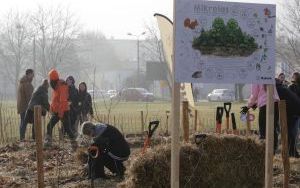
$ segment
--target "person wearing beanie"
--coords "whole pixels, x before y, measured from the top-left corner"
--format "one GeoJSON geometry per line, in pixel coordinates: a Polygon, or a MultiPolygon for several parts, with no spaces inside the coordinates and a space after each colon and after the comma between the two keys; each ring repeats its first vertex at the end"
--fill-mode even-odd
{"type": "Polygon", "coordinates": [[[107,124],[87,122],[82,123],[82,134],[87,136],[93,138],[93,142],[88,150],[92,159],[90,156],[88,163],[89,170],[88,171],[88,176],[93,179],[100,178],[107,178],[104,171],[104,167],[108,168],[111,172],[117,175],[122,178],[126,169],[123,164],[124,161],[128,160],[130,153],[130,148],[122,133],[115,127],[107,124]]]}
{"type": "Polygon", "coordinates": [[[70,120],[71,128],[74,133],[77,133],[78,127],[78,121],[79,107],[78,103],[79,103],[78,89],[75,86],[75,80],[73,76],[69,76],[66,78],[66,82],[69,87],[69,93],[70,111],[70,120]]]}
{"type": "Polygon", "coordinates": [[[277,82],[280,82],[282,84],[280,85],[287,88],[289,84],[289,83],[285,78],[285,74],[283,73],[281,73],[278,75],[277,82]]]}
{"type": "Polygon", "coordinates": [[[55,125],[60,121],[62,121],[64,129],[67,133],[70,139],[71,139],[71,143],[74,150],[76,150],[77,146],[76,137],[73,131],[71,130],[69,113],[70,109],[68,100],[69,98],[69,90],[68,86],[64,80],[59,79],[59,75],[57,71],[53,68],[49,73],[50,85],[52,89],[52,97],[50,106],[50,110],[52,114],[49,122],[47,126],[47,133],[45,138],[45,142],[44,146],[49,148],[52,144],[52,132],[55,125]]]}
{"type": "Polygon", "coordinates": [[[79,85],[79,115],[80,124],[84,123],[83,122],[88,120],[88,114],[92,117],[94,116],[92,103],[92,99],[91,95],[87,92],[87,86],[85,82],[81,82],[79,85]]]}

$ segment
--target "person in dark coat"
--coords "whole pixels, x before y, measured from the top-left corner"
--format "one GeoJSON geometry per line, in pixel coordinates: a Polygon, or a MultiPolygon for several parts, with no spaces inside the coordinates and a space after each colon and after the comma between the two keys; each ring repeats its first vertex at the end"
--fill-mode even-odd
{"type": "MultiPolygon", "coordinates": [[[[292,82],[291,80],[292,84],[287,87],[293,92],[300,98],[300,73],[298,72],[294,72],[292,76],[292,82]]],[[[299,133],[300,125],[300,119],[299,115],[294,117],[295,125],[293,128],[293,131],[296,138],[299,133]]],[[[300,109],[298,108],[294,110],[300,111],[300,109]]]]}
{"type": "Polygon", "coordinates": [[[300,102],[300,98],[294,93],[290,90],[285,87],[280,81],[276,79],[276,88],[279,96],[281,100],[285,100],[286,102],[287,123],[288,129],[288,137],[289,155],[290,157],[294,157],[299,158],[300,156],[297,150],[296,146],[297,126],[296,122],[300,114],[299,110],[300,102]]]}
{"type": "MultiPolygon", "coordinates": [[[[79,100],[78,91],[76,87],[75,86],[75,80],[73,76],[68,76],[66,79],[66,83],[68,84],[69,88],[69,93],[70,111],[70,122],[71,128],[74,133],[77,133],[78,121],[77,123],[79,110],[78,104],[79,100]]],[[[65,132],[66,134],[66,131],[65,132]]]]}
{"type": "Polygon", "coordinates": [[[292,84],[287,87],[293,92],[299,97],[300,97],[300,73],[298,72],[294,72],[296,73],[293,73],[292,78],[292,82],[291,80],[292,84]]]}
{"type": "Polygon", "coordinates": [[[79,108],[79,116],[80,124],[88,120],[88,113],[92,118],[94,114],[93,112],[92,101],[91,95],[87,92],[87,87],[85,82],[81,82],[79,85],[79,104],[78,102],[79,108]]]}
{"type": "Polygon", "coordinates": [[[283,73],[281,73],[278,75],[277,82],[281,82],[282,86],[286,87],[287,88],[289,84],[289,83],[285,78],[285,74],[283,73]]]}
{"type": "Polygon", "coordinates": [[[120,177],[124,177],[125,168],[123,164],[124,161],[128,160],[130,153],[130,149],[128,144],[124,137],[118,129],[113,126],[106,124],[99,123],[95,124],[90,122],[84,122],[82,125],[82,134],[93,138],[94,143],[90,146],[89,150],[90,154],[93,153],[99,153],[90,157],[88,162],[89,170],[89,177],[94,179],[99,178],[107,178],[104,171],[104,167],[108,168],[112,173],[116,174],[120,177]]]}
{"type": "Polygon", "coordinates": [[[19,133],[20,131],[20,140],[22,141],[23,139],[21,133],[23,129],[24,122],[26,111],[28,107],[29,102],[34,89],[33,84],[32,86],[32,81],[34,77],[34,73],[33,69],[27,69],[25,75],[20,79],[17,91],[17,110],[18,114],[20,114],[20,127],[19,133]]]}
{"type": "Polygon", "coordinates": [[[47,111],[49,111],[50,105],[48,101],[48,91],[49,85],[48,80],[45,79],[39,87],[34,91],[30,100],[29,103],[21,129],[21,140],[24,140],[25,138],[26,128],[28,123],[32,124],[32,139],[35,139],[34,124],[34,106],[37,105],[41,105],[42,107],[42,115],[45,116],[47,111]]]}

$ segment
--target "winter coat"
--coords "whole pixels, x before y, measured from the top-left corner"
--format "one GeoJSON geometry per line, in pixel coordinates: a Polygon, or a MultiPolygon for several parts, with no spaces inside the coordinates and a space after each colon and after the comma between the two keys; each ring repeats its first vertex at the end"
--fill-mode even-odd
{"type": "Polygon", "coordinates": [[[96,135],[97,135],[94,139],[94,144],[95,144],[100,148],[102,152],[105,152],[113,158],[119,160],[125,160],[129,157],[130,153],[130,149],[128,144],[124,137],[118,129],[113,126],[105,124],[97,124],[96,127],[96,135]]]}
{"type": "Polygon", "coordinates": [[[20,79],[18,88],[17,93],[17,110],[18,114],[22,113],[26,111],[32,94],[34,89],[34,88],[31,82],[33,81],[30,79],[25,75],[20,79]]]}
{"type": "Polygon", "coordinates": [[[281,84],[276,84],[276,88],[278,92],[278,94],[281,100],[285,100],[286,102],[286,108],[288,124],[294,116],[299,116],[300,114],[299,105],[300,107],[300,99],[295,93],[290,90],[286,88],[281,84]]]}
{"type": "Polygon", "coordinates": [[[299,97],[300,97],[300,88],[298,84],[292,83],[291,86],[290,84],[288,88],[293,92],[299,97]]]}
{"type": "Polygon", "coordinates": [[[46,111],[49,111],[50,105],[48,99],[48,90],[47,88],[43,86],[39,86],[33,93],[29,103],[28,108],[29,109],[33,111],[35,105],[41,105],[42,107],[43,113],[44,115],[46,111]]]}
{"type": "Polygon", "coordinates": [[[79,110],[81,114],[86,115],[88,114],[93,115],[92,99],[90,94],[86,91],[82,92],[79,92],[79,110]]]}
{"type": "MultiPolygon", "coordinates": [[[[267,94],[266,90],[262,84],[252,84],[251,87],[251,95],[249,99],[248,100],[248,107],[253,107],[256,103],[258,107],[262,107],[266,105],[267,101],[267,94]]],[[[273,98],[274,102],[278,102],[279,101],[279,97],[276,88],[274,90],[273,98]]]]}
{"type": "Polygon", "coordinates": [[[79,111],[78,106],[79,98],[78,94],[78,90],[74,85],[70,85],[72,86],[69,86],[69,100],[71,103],[70,108],[73,112],[77,113],[79,111]]]}
{"type": "Polygon", "coordinates": [[[58,80],[55,88],[52,92],[52,96],[50,108],[51,112],[56,113],[58,113],[58,117],[61,118],[63,118],[65,112],[70,110],[68,102],[69,96],[69,88],[65,81],[61,80],[58,80]]]}

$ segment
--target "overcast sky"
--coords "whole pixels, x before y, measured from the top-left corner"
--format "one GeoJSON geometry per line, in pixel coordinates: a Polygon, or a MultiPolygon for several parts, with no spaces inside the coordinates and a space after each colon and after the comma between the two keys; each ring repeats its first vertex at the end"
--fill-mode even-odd
{"type": "MultiPolygon", "coordinates": [[[[120,39],[121,38],[131,38],[127,35],[128,31],[134,34],[139,34],[143,32],[145,23],[155,23],[153,15],[155,13],[160,13],[165,15],[172,19],[173,13],[173,0],[0,0],[0,11],[1,15],[11,9],[16,9],[23,11],[34,9],[38,5],[55,6],[60,5],[69,8],[79,19],[83,26],[82,30],[97,30],[102,32],[108,38],[112,37],[120,39]]],[[[275,3],[281,0],[239,0],[241,2],[268,3],[275,3]]],[[[233,1],[239,1],[237,0],[230,0],[233,1]]]]}

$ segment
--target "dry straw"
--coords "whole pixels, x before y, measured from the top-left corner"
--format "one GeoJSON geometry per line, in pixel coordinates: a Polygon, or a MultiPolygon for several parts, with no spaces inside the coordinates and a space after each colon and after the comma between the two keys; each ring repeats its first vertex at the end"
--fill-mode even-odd
{"type": "MultiPolygon", "coordinates": [[[[221,188],[256,188],[263,187],[264,179],[264,144],[252,138],[243,138],[235,136],[225,136],[207,135],[206,137],[201,139],[201,141],[198,145],[194,144],[186,144],[181,146],[180,157],[180,188],[193,188],[198,187],[221,188]]],[[[125,188],[161,188],[170,187],[170,145],[156,147],[154,150],[148,152],[143,156],[138,156],[132,163],[125,181],[120,184],[119,187],[125,188]]]]}

